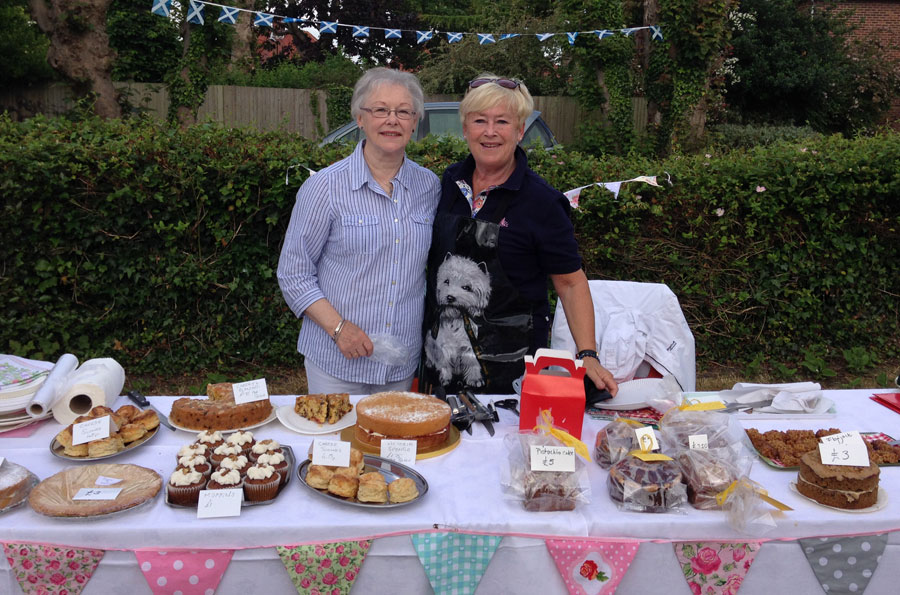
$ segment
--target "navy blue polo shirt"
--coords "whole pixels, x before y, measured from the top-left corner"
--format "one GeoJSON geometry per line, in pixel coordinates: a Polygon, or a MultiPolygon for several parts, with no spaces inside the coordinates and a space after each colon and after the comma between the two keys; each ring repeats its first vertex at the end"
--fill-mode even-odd
{"type": "MultiPolygon", "coordinates": [[[[504,218],[500,221],[499,258],[505,273],[520,294],[534,305],[535,343],[530,351],[547,346],[549,331],[548,275],[572,273],[580,269],[582,264],[570,216],[570,206],[566,197],[528,167],[527,156],[518,146],[515,153],[516,168],[506,182],[490,191],[476,218],[491,220],[504,193],[513,194],[504,218]]],[[[470,154],[467,159],[448,167],[443,176],[438,212],[471,216],[471,208],[455,181],[464,179],[471,187],[475,161],[470,154]]]]}

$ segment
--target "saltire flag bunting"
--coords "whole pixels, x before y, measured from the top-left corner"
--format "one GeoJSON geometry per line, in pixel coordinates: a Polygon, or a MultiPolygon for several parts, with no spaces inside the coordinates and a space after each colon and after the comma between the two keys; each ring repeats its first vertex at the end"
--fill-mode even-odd
{"type": "Polygon", "coordinates": [[[614,593],[618,585],[624,577],[638,550],[640,542],[634,541],[610,541],[547,539],[545,543],[570,594],[575,595],[608,595],[614,593]]]}
{"type": "Polygon", "coordinates": [[[105,553],[103,550],[72,548],[56,546],[31,544],[3,543],[3,549],[11,570],[25,595],[36,595],[40,593],[59,593],[66,592],[70,595],[79,595],[88,583],[105,553]]]}
{"type": "Polygon", "coordinates": [[[623,35],[628,36],[632,35],[635,32],[644,28],[646,27],[633,27],[635,28],[630,28],[622,29],[621,32],[623,35]]]}
{"type": "Polygon", "coordinates": [[[274,15],[270,14],[262,13],[255,13],[254,25],[259,26],[272,27],[274,15]]]}
{"type": "Polygon", "coordinates": [[[760,542],[674,542],[673,546],[675,554],[689,588],[694,593],[699,592],[712,595],[732,595],[737,593],[753,562],[760,548],[760,542]]]}
{"type": "Polygon", "coordinates": [[[449,533],[424,533],[410,535],[414,547],[436,595],[473,594],[476,589],[502,538],[501,536],[449,533]]]}
{"type": "Polygon", "coordinates": [[[606,30],[595,30],[594,32],[597,36],[599,40],[601,40],[614,34],[612,31],[606,30]]]}
{"type": "Polygon", "coordinates": [[[237,8],[222,6],[220,15],[217,21],[221,22],[234,25],[239,13],[239,9],[237,8]]]}
{"type": "Polygon", "coordinates": [[[202,25],[204,24],[204,15],[203,17],[204,4],[195,0],[190,0],[187,21],[190,23],[202,25]]]}
{"type": "Polygon", "coordinates": [[[541,42],[545,41],[555,35],[554,33],[537,33],[539,34],[535,34],[538,40],[541,42]]]}
{"type": "Polygon", "coordinates": [[[570,45],[574,45],[576,39],[578,35],[578,32],[567,32],[566,34],[570,45]]]}
{"type": "Polygon", "coordinates": [[[371,540],[363,540],[310,545],[288,546],[276,546],[276,550],[298,593],[307,594],[314,592],[325,594],[339,593],[343,595],[349,594],[361,568],[371,544],[371,540]]]}
{"type": "Polygon", "coordinates": [[[479,33],[475,35],[477,35],[479,44],[482,45],[490,44],[495,42],[494,36],[491,34],[487,34],[479,33]]]}
{"type": "Polygon", "coordinates": [[[416,43],[421,44],[426,42],[432,39],[433,35],[433,31],[420,31],[416,30],[416,43]]]}
{"type": "Polygon", "coordinates": [[[319,21],[319,33],[331,33],[336,34],[337,30],[336,28],[338,24],[337,22],[325,21],[319,21]]]}
{"type": "Polygon", "coordinates": [[[799,539],[798,543],[803,550],[812,570],[824,591],[831,593],[863,593],[877,568],[887,543],[888,533],[841,537],[799,539]]]}
{"type": "Polygon", "coordinates": [[[370,30],[368,26],[353,25],[352,28],[353,28],[352,37],[356,37],[365,38],[369,37],[369,32],[370,30]]]}
{"type": "Polygon", "coordinates": [[[663,37],[661,27],[656,25],[649,26],[651,33],[651,40],[656,40],[663,41],[663,37]]]}
{"type": "Polygon", "coordinates": [[[384,35],[385,39],[399,39],[402,37],[401,33],[401,29],[384,29],[384,35]]]}
{"type": "Polygon", "coordinates": [[[463,37],[463,33],[455,32],[447,32],[446,35],[448,43],[453,43],[461,41],[463,37]]]}
{"type": "Polygon", "coordinates": [[[518,37],[521,35],[517,33],[504,33],[506,34],[501,34],[500,39],[501,41],[504,40],[513,38],[518,37]]]}
{"type": "Polygon", "coordinates": [[[171,5],[172,0],[153,0],[151,11],[154,14],[165,17],[170,17],[171,5]]]}
{"type": "Polygon", "coordinates": [[[234,550],[174,550],[158,551],[136,550],[134,553],[148,586],[154,595],[168,595],[174,593],[195,594],[214,593],[230,563],[234,550]]]}

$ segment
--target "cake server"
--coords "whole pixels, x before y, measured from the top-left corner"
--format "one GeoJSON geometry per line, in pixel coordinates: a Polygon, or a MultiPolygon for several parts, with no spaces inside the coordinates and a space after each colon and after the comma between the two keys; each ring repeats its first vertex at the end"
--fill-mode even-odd
{"type": "Polygon", "coordinates": [[[457,396],[451,395],[446,395],[446,400],[451,409],[451,416],[450,421],[459,431],[466,430],[471,436],[472,432],[471,427],[473,420],[473,416],[466,407],[461,404],[457,396]]]}
{"type": "Polygon", "coordinates": [[[156,412],[161,423],[174,432],[176,428],[172,426],[167,417],[163,414],[154,406],[153,406],[145,396],[136,390],[132,390],[127,393],[128,398],[141,408],[149,408],[156,412]]]}
{"type": "Polygon", "coordinates": [[[459,395],[460,399],[464,402],[472,414],[475,421],[481,422],[492,437],[495,433],[492,422],[493,418],[493,414],[479,401],[471,391],[462,391],[459,395]]]}

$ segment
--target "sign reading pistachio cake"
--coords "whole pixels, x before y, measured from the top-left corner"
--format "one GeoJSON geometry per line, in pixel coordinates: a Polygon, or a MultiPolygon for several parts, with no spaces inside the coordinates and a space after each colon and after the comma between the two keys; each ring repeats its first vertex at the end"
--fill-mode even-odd
{"type": "Polygon", "coordinates": [[[449,436],[451,410],[448,404],[441,400],[431,396],[412,392],[382,392],[365,397],[357,403],[357,423],[355,429],[355,438],[363,445],[379,448],[383,439],[415,440],[419,451],[443,445],[449,436]]]}

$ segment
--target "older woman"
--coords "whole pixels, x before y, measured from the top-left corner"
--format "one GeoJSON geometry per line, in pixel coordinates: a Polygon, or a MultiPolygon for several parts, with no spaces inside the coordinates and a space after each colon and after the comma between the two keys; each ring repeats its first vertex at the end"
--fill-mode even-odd
{"type": "Polygon", "coordinates": [[[302,321],[297,347],[304,356],[310,392],[367,394],[384,390],[406,390],[410,387],[421,346],[425,269],[435,210],[439,199],[439,181],[435,175],[407,158],[404,151],[423,112],[424,95],[414,75],[382,67],[368,70],[355,85],[350,109],[365,137],[350,156],[309,177],[298,192],[281,253],[277,275],[286,302],[302,321]],[[373,337],[381,350],[403,354],[397,362],[377,357],[373,337]]]}
{"type": "Polygon", "coordinates": [[[615,394],[618,388],[610,372],[601,366],[595,350],[593,306],[569,215],[568,200],[528,167],[526,154],[518,145],[524,135],[524,123],[533,110],[533,99],[522,82],[486,74],[472,81],[460,107],[464,135],[471,153],[466,160],[445,170],[430,252],[424,356],[424,386],[437,385],[453,390],[467,388],[488,393],[510,393],[512,381],[524,372],[523,356],[547,345],[549,330],[548,276],[560,298],[587,374],[597,387],[615,394]]]}

